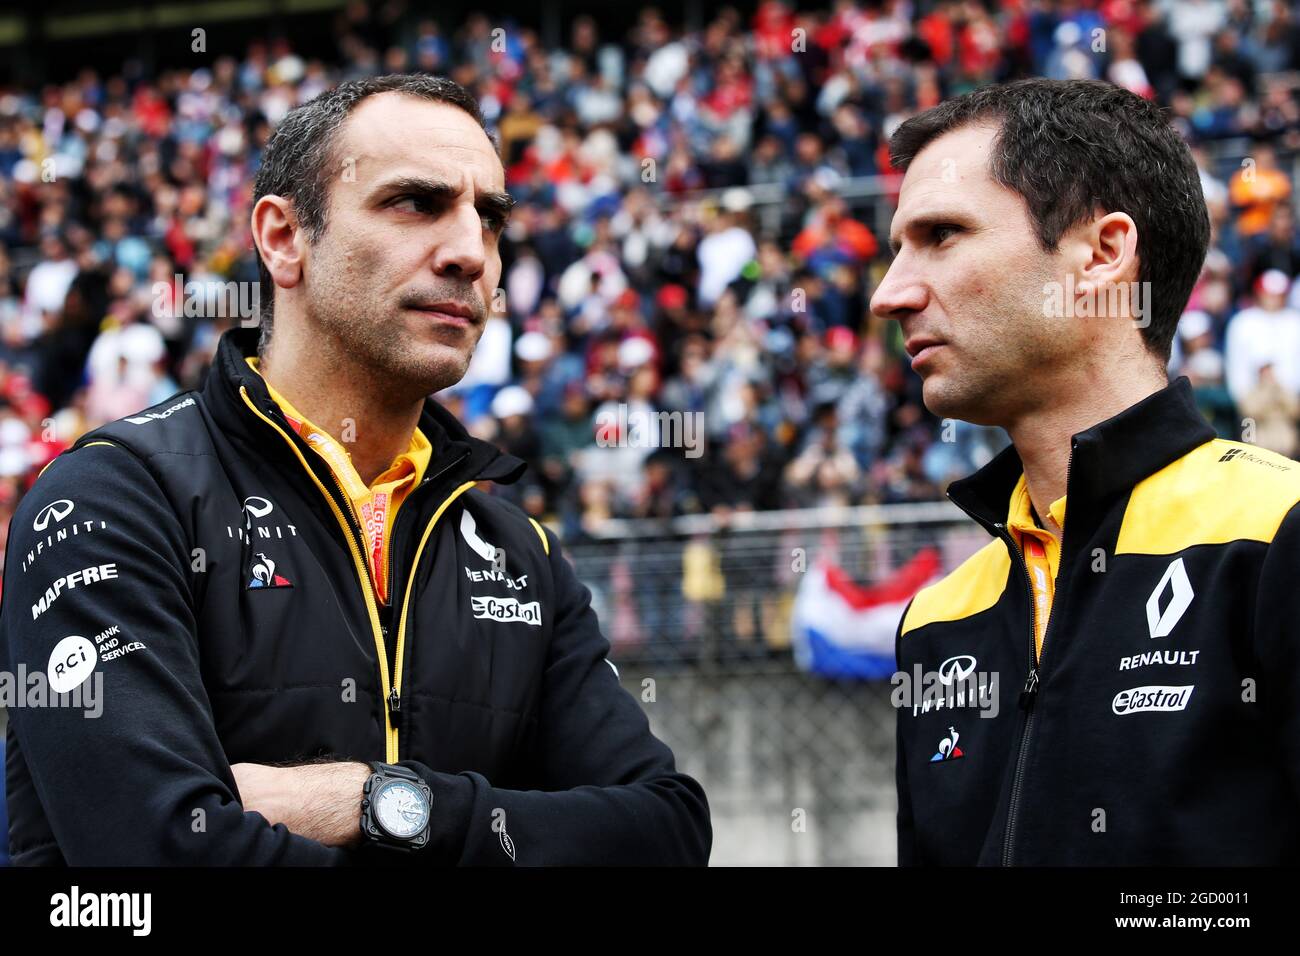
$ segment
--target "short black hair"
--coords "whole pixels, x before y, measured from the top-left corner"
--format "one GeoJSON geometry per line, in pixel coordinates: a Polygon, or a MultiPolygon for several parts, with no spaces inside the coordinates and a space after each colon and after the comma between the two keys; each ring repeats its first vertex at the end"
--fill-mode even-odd
{"type": "MultiPolygon", "coordinates": [[[[283,197],[292,201],[297,221],[313,243],[325,232],[330,180],[339,167],[333,156],[335,140],[344,122],[359,102],[378,93],[394,92],[453,105],[470,115],[483,129],[499,154],[498,137],[487,126],[478,103],[467,89],[450,78],[414,73],[369,77],[346,82],[289,111],[268,140],[254,184],[253,203],[270,194],[283,197]]],[[[261,340],[258,353],[264,352],[270,341],[273,324],[274,284],[259,254],[261,340]]]]}
{"type": "Polygon", "coordinates": [[[890,140],[892,165],[904,171],[929,142],[958,128],[985,123],[998,125],[989,165],[991,178],[1024,197],[1035,224],[1038,242],[1045,251],[1054,252],[1064,231],[1100,212],[1127,212],[1138,229],[1139,281],[1151,283],[1150,322],[1141,330],[1148,349],[1164,363],[1168,361],[1177,324],[1200,272],[1209,246],[1210,224],[1198,170],[1190,151],[1159,106],[1127,90],[1102,81],[1029,79],[980,89],[945,102],[903,122],[890,140]]]}

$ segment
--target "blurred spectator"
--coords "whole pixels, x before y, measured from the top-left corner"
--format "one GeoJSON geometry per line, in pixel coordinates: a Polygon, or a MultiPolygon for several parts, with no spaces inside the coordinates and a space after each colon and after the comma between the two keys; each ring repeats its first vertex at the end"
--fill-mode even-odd
{"type": "Polygon", "coordinates": [[[1243,262],[1242,287],[1250,287],[1267,270],[1276,270],[1288,277],[1300,276],[1300,234],[1296,229],[1296,214],[1290,203],[1280,202],[1273,208],[1266,231],[1249,236],[1242,244],[1242,258],[1243,262]]]}
{"type": "Polygon", "coordinates": [[[1236,230],[1241,237],[1250,237],[1266,231],[1277,205],[1288,201],[1292,192],[1292,185],[1286,174],[1279,169],[1274,149],[1266,143],[1257,143],[1241,169],[1233,175],[1230,185],[1230,195],[1233,205],[1241,211],[1236,223],[1236,230]]]}
{"type": "Polygon", "coordinates": [[[713,221],[712,231],[699,242],[698,258],[700,270],[698,297],[701,305],[709,306],[715,303],[730,282],[739,277],[742,269],[757,254],[757,247],[751,233],[743,223],[751,204],[750,196],[745,190],[736,188],[725,191],[722,200],[721,210],[713,221]]]}
{"type": "MultiPolygon", "coordinates": [[[[1216,350],[1207,347],[1198,350],[1192,354],[1186,365],[1185,370],[1191,384],[1197,406],[1220,438],[1236,441],[1243,440],[1243,431],[1237,408],[1223,381],[1223,359],[1216,350]]],[[[1258,387],[1247,396],[1247,404],[1259,395],[1258,387]]]]}
{"type": "Polygon", "coordinates": [[[1277,379],[1272,362],[1266,361],[1256,370],[1255,385],[1240,402],[1240,410],[1250,426],[1248,434],[1253,433],[1249,439],[1255,444],[1288,457],[1295,457],[1297,449],[1297,425],[1300,421],[1300,398],[1277,379]]]}
{"type": "Polygon", "coordinates": [[[1274,269],[1262,274],[1255,284],[1255,305],[1236,314],[1227,325],[1225,353],[1227,386],[1235,402],[1240,406],[1258,382],[1258,369],[1271,363],[1273,374],[1279,383],[1293,394],[1300,395],[1300,312],[1285,306],[1285,299],[1290,283],[1286,275],[1274,269]]]}

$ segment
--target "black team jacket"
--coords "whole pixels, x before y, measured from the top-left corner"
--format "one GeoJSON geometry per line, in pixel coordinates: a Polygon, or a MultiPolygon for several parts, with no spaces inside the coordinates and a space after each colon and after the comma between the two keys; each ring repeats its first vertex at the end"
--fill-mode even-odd
{"type": "Polygon", "coordinates": [[[255,350],[256,329],[226,333],[204,387],[89,433],[45,469],[11,521],[0,611],[3,669],[49,685],[82,707],[16,706],[9,711],[6,781],[14,864],[235,864],[344,865],[378,860],[414,864],[704,864],[710,852],[711,828],[705,795],[651,731],[638,703],[621,688],[589,599],[551,533],[474,483],[516,481],[524,464],[475,438],[433,400],[427,401],[419,425],[434,447],[426,478],[400,507],[393,532],[387,608],[376,601],[352,507],[323,460],[294,432],[244,359],[255,350]],[[417,772],[434,791],[428,847],[412,853],[327,847],[242,810],[230,766],[236,762],[285,763],[321,759],[397,762],[417,772]]]}
{"type": "Polygon", "coordinates": [[[1033,606],[1024,558],[1006,528],[1010,494],[1023,469],[1012,446],[975,474],[952,485],[948,496],[995,538],[955,570],[912,600],[898,630],[896,694],[899,863],[976,865],[1277,864],[1300,859],[1300,463],[1244,443],[1220,440],[1198,412],[1188,380],[1182,378],[1116,416],[1072,437],[1060,568],[1040,660],[1035,660],[1033,606]],[[934,694],[902,696],[901,674],[925,674],[934,694]]]}

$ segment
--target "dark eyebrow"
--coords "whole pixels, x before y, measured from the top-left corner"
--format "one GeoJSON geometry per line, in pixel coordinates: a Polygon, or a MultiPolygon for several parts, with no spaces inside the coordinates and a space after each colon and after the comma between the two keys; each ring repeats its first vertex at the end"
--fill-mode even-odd
{"type": "MultiPolygon", "coordinates": [[[[460,194],[460,190],[449,182],[418,177],[399,177],[380,186],[378,192],[383,193],[409,195],[426,200],[431,204],[448,202],[460,194]]],[[[517,200],[506,192],[486,191],[477,194],[475,202],[476,209],[493,213],[503,219],[508,218],[517,200]]]]}

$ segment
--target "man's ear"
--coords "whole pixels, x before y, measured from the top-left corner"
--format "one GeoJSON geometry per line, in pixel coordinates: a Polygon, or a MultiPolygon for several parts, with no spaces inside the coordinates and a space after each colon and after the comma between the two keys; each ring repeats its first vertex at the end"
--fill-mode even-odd
{"type": "Polygon", "coordinates": [[[1139,273],[1136,224],[1126,212],[1112,212],[1101,217],[1086,227],[1084,239],[1088,247],[1087,260],[1082,267],[1077,288],[1096,295],[1107,286],[1116,286],[1137,281],[1139,273]]]}
{"type": "Polygon", "coordinates": [[[276,195],[267,195],[258,200],[253,209],[251,219],[251,231],[256,246],[275,285],[281,288],[290,289],[296,286],[302,279],[305,236],[299,227],[290,200],[276,195]]]}

